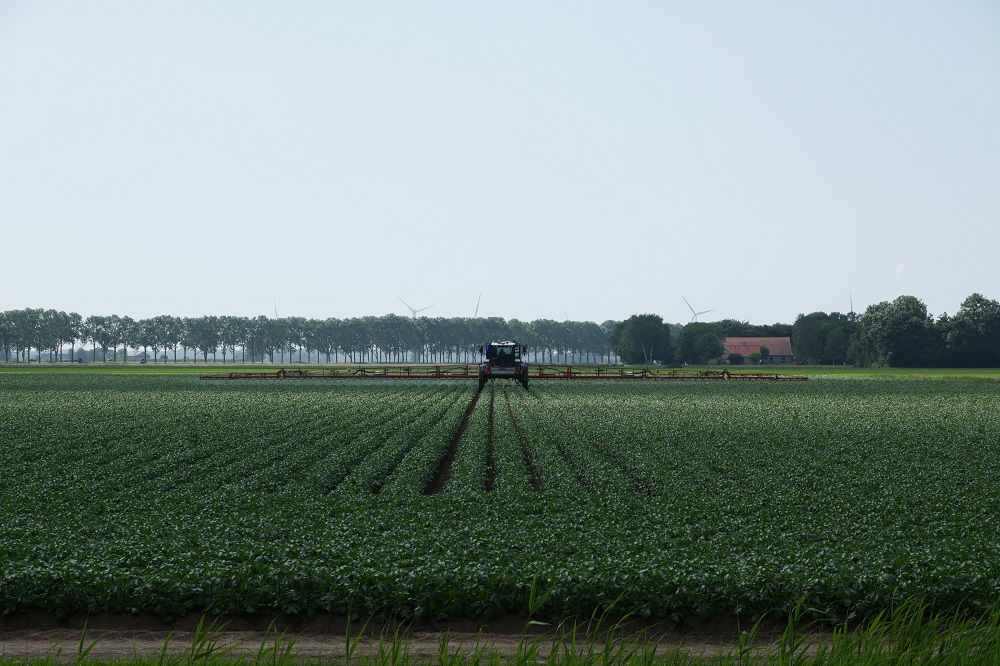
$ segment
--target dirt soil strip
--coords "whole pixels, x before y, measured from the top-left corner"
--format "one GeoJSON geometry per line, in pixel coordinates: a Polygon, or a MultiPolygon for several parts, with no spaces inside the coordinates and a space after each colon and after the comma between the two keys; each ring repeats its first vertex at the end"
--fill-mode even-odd
{"type": "Polygon", "coordinates": [[[490,389],[488,424],[488,442],[487,457],[486,480],[485,487],[487,492],[492,492],[494,487],[496,474],[495,465],[495,451],[494,444],[495,422],[495,392],[492,383],[490,389]]]}
{"type": "Polygon", "coordinates": [[[457,455],[458,445],[468,426],[472,414],[478,402],[481,392],[477,390],[466,410],[458,429],[450,442],[445,454],[435,472],[432,480],[425,490],[424,495],[431,495],[441,493],[450,477],[451,469],[457,455]]]}
{"type": "Polygon", "coordinates": [[[517,419],[505,387],[504,386],[503,393],[509,414],[516,432],[522,451],[524,461],[531,480],[532,487],[537,491],[542,491],[543,487],[535,467],[532,454],[526,438],[517,419]]]}
{"type": "MultiPolygon", "coordinates": [[[[528,625],[524,617],[512,616],[483,621],[457,620],[444,623],[427,621],[406,626],[350,624],[341,616],[320,616],[312,618],[281,618],[239,617],[230,619],[224,630],[206,636],[217,648],[232,648],[235,655],[253,655],[276,644],[303,658],[342,658],[348,653],[348,635],[357,655],[378,653],[398,637],[410,655],[437,656],[446,641],[450,655],[459,652],[470,654],[477,650],[509,656],[517,653],[519,645],[535,643],[543,660],[557,644],[555,627],[528,625]]],[[[198,638],[199,617],[189,616],[167,624],[154,615],[99,614],[75,617],[61,622],[50,616],[35,614],[0,619],[0,659],[50,658],[63,663],[75,661],[82,637],[84,649],[95,643],[88,655],[89,659],[124,660],[138,656],[150,657],[164,653],[178,655],[190,650],[198,638]]],[[[752,631],[752,621],[720,616],[683,625],[668,621],[651,622],[633,621],[623,624],[616,636],[636,639],[643,645],[655,645],[658,655],[675,651],[704,656],[736,653],[742,632],[752,631]]],[[[764,622],[758,627],[754,644],[765,651],[773,648],[784,630],[784,622],[764,622]]],[[[586,624],[581,622],[579,636],[586,632],[586,624]]],[[[605,637],[598,636],[600,648],[605,637]]]]}

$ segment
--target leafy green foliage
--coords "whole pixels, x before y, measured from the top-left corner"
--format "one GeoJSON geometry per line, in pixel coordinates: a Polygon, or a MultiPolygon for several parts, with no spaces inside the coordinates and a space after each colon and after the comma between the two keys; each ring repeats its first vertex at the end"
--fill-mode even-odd
{"type": "Polygon", "coordinates": [[[679,361],[695,364],[701,364],[718,358],[721,354],[723,337],[719,327],[716,323],[693,322],[684,326],[676,342],[676,356],[679,361]]]}
{"type": "Polygon", "coordinates": [[[655,361],[672,362],[674,358],[672,335],[668,324],[665,324],[659,315],[644,314],[642,315],[633,315],[628,319],[616,325],[612,333],[612,346],[616,354],[627,364],[651,363],[655,361]]]}
{"type": "Polygon", "coordinates": [[[804,383],[710,382],[533,382],[530,392],[494,381],[480,397],[459,445],[445,492],[424,494],[476,391],[476,382],[392,381],[209,383],[178,375],[0,374],[0,397],[10,417],[0,420],[0,563],[0,608],[4,613],[150,610],[169,617],[191,612],[346,613],[356,616],[473,617],[525,611],[532,602],[542,616],[587,615],[613,607],[642,616],[677,617],[771,610],[791,612],[801,603],[824,616],[842,617],[889,607],[916,595],[943,607],[983,608],[1000,593],[1000,421],[995,384],[987,382],[826,378],[804,383]]]}
{"type": "Polygon", "coordinates": [[[943,365],[942,348],[939,333],[934,324],[934,319],[929,315],[923,302],[912,296],[901,296],[890,302],[883,302],[869,306],[860,320],[859,341],[865,355],[877,364],[893,367],[913,367],[943,365]]]}

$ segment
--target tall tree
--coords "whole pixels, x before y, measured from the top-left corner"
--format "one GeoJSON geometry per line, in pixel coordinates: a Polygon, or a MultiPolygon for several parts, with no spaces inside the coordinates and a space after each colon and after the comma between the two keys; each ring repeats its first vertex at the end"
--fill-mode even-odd
{"type": "Polygon", "coordinates": [[[941,361],[939,341],[933,318],[929,315],[923,302],[912,296],[900,296],[893,301],[874,304],[868,307],[860,320],[859,341],[866,354],[875,364],[893,367],[915,367],[939,365],[941,361]]]}
{"type": "Polygon", "coordinates": [[[858,324],[849,314],[815,312],[808,315],[799,314],[791,330],[797,361],[812,364],[831,364],[842,363],[847,357],[850,338],[857,330],[858,324]]]}
{"type": "MultiPolygon", "coordinates": [[[[154,322],[149,319],[141,319],[136,321],[134,325],[135,331],[133,337],[135,346],[142,349],[142,359],[144,363],[148,360],[147,350],[156,344],[156,338],[157,330],[154,322]]],[[[154,362],[155,360],[156,350],[154,346],[154,362]]]]}
{"type": "Polygon", "coordinates": [[[14,339],[13,322],[13,314],[9,311],[5,311],[0,314],[0,345],[3,349],[5,362],[10,362],[10,351],[12,347],[14,339]]]}
{"type": "Polygon", "coordinates": [[[632,315],[632,316],[617,326],[613,334],[612,342],[616,353],[627,364],[662,362],[672,362],[674,358],[673,342],[669,326],[664,323],[661,316],[653,314],[632,315]]]}
{"type": "Polygon", "coordinates": [[[720,330],[714,323],[704,322],[691,322],[684,326],[676,344],[678,360],[688,363],[697,364],[702,364],[714,359],[718,359],[722,352],[722,345],[723,337],[720,330]]]}
{"type": "Polygon", "coordinates": [[[65,314],[61,321],[60,348],[60,354],[63,344],[70,344],[70,360],[74,360],[76,342],[82,341],[83,335],[83,320],[80,314],[73,312],[65,314]]]}
{"type": "Polygon", "coordinates": [[[204,316],[185,320],[189,336],[189,344],[202,352],[203,361],[207,363],[207,354],[212,353],[214,357],[220,343],[219,318],[215,316],[204,316]]]}
{"type": "Polygon", "coordinates": [[[119,322],[120,338],[123,348],[123,362],[127,363],[128,355],[128,350],[130,347],[135,348],[138,341],[137,335],[141,331],[137,328],[135,320],[128,316],[121,316],[119,322]]]}
{"type": "Polygon", "coordinates": [[[102,352],[102,362],[107,362],[107,351],[111,346],[114,336],[111,330],[111,326],[110,317],[97,315],[88,317],[85,324],[87,337],[91,342],[93,346],[93,352],[92,361],[96,361],[96,353],[99,345],[102,352]]]}
{"type": "Polygon", "coordinates": [[[177,363],[177,349],[185,335],[184,320],[179,317],[166,315],[157,318],[158,323],[162,326],[161,335],[161,341],[164,347],[164,352],[168,349],[172,350],[174,363],[177,363]]]}
{"type": "Polygon", "coordinates": [[[1000,303],[994,300],[988,299],[978,293],[974,293],[964,300],[955,316],[941,324],[951,361],[956,365],[963,367],[1000,367],[1000,303]]]}
{"type": "Polygon", "coordinates": [[[232,359],[235,364],[236,360],[236,346],[244,339],[246,323],[244,318],[233,316],[222,316],[218,318],[220,344],[223,357],[223,363],[226,364],[227,354],[227,347],[232,353],[232,359]]]}

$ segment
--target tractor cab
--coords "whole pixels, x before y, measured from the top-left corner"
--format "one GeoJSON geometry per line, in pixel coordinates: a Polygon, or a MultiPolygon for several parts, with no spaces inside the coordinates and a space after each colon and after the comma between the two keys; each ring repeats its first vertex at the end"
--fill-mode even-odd
{"type": "Polygon", "coordinates": [[[515,342],[492,342],[479,349],[483,353],[489,365],[494,368],[511,368],[521,363],[522,355],[526,347],[515,342]]]}
{"type": "Polygon", "coordinates": [[[485,361],[481,364],[479,374],[480,390],[488,379],[499,378],[511,378],[516,380],[527,388],[528,376],[528,364],[522,359],[526,352],[526,346],[515,341],[493,341],[479,347],[480,353],[485,357],[485,361]]]}

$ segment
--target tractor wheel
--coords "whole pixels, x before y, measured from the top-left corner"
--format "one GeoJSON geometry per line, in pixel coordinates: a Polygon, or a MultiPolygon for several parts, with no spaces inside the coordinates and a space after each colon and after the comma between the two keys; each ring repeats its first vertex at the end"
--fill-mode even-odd
{"type": "Polygon", "coordinates": [[[479,391],[481,392],[485,387],[487,380],[485,375],[480,375],[479,378],[479,391]]]}

